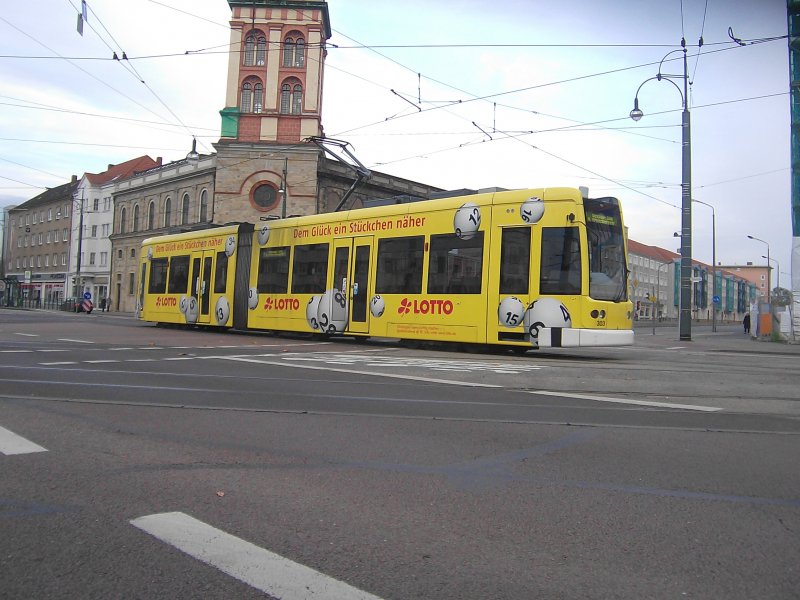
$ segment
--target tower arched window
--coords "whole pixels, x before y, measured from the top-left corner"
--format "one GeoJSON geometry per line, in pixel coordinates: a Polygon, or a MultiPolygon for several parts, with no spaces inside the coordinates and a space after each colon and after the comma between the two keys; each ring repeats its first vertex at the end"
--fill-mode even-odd
{"type": "Polygon", "coordinates": [[[190,201],[188,193],[183,195],[182,201],[181,212],[181,224],[184,225],[189,223],[189,209],[190,201]]]}
{"type": "Polygon", "coordinates": [[[258,83],[253,86],[253,113],[261,113],[263,110],[263,87],[261,83],[258,83]]]}
{"type": "Polygon", "coordinates": [[[148,225],[147,229],[151,230],[155,229],[155,202],[151,201],[148,207],[148,219],[147,223],[148,225]]]}
{"type": "Polygon", "coordinates": [[[304,67],[304,61],[305,55],[304,40],[301,38],[297,39],[295,47],[294,62],[293,66],[298,67],[304,67]]]}
{"type": "Polygon", "coordinates": [[[296,82],[287,82],[282,85],[281,94],[281,103],[280,112],[283,114],[301,114],[302,108],[302,85],[296,82]]]}
{"type": "Polygon", "coordinates": [[[201,192],[200,207],[200,213],[199,218],[200,222],[204,222],[208,220],[208,193],[206,189],[201,192]]]}
{"type": "Polygon", "coordinates": [[[256,38],[255,34],[252,33],[247,36],[245,41],[244,60],[244,66],[250,66],[254,65],[255,50],[256,38]]]}
{"type": "Polygon", "coordinates": [[[248,82],[245,82],[242,87],[241,96],[240,109],[242,113],[248,113],[252,111],[252,84],[248,82]]]}
{"type": "Polygon", "coordinates": [[[165,200],[164,207],[164,218],[163,223],[164,227],[171,227],[171,198],[169,197],[165,200]]]}
{"type": "Polygon", "coordinates": [[[124,207],[120,209],[119,229],[119,233],[126,233],[126,227],[127,211],[124,207]]]}
{"type": "Polygon", "coordinates": [[[135,204],[133,210],[133,215],[132,232],[138,232],[139,228],[140,208],[138,204],[135,204]]]}
{"type": "Polygon", "coordinates": [[[288,37],[284,40],[283,51],[284,49],[283,62],[283,67],[289,67],[293,66],[294,58],[295,43],[293,38],[288,37]]]}
{"type": "Polygon", "coordinates": [[[257,40],[256,57],[256,65],[261,66],[265,66],[266,52],[266,40],[264,36],[259,36],[257,40]]]}

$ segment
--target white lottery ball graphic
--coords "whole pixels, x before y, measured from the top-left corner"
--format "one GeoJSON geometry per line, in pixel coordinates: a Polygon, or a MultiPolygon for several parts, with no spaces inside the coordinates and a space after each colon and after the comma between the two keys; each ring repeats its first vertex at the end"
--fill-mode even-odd
{"type": "Polygon", "coordinates": [[[374,317],[378,318],[382,316],[385,310],[385,302],[381,295],[374,295],[370,302],[370,309],[371,313],[374,317]]]}
{"type": "Polygon", "coordinates": [[[225,325],[227,322],[230,315],[230,306],[229,302],[226,297],[223,296],[218,299],[215,305],[215,315],[216,321],[218,325],[225,325]]]}
{"type": "Polygon", "coordinates": [[[193,297],[189,297],[187,300],[187,306],[185,312],[184,312],[187,324],[196,324],[198,317],[198,304],[197,299],[193,297]]]}
{"type": "Polygon", "coordinates": [[[270,235],[270,230],[269,225],[264,224],[259,230],[257,236],[257,240],[260,246],[264,246],[268,242],[270,235]]]}
{"type": "Polygon", "coordinates": [[[253,311],[258,305],[258,292],[256,287],[250,287],[248,293],[248,308],[253,311]]]}
{"type": "Polygon", "coordinates": [[[552,298],[541,298],[534,302],[529,306],[524,318],[525,329],[534,341],[538,339],[539,330],[543,328],[552,328],[557,327],[568,328],[572,327],[571,317],[566,307],[559,300],[552,298]]]}
{"type": "Polygon", "coordinates": [[[310,299],[307,305],[306,310],[306,317],[310,327],[315,330],[319,329],[319,326],[317,318],[317,314],[320,302],[322,296],[318,295],[313,295],[310,299]]]}
{"type": "Polygon", "coordinates": [[[498,312],[498,316],[499,324],[508,328],[514,328],[523,323],[526,307],[524,303],[517,297],[510,296],[505,298],[499,303],[498,312]]]}
{"type": "Polygon", "coordinates": [[[186,311],[189,305],[189,297],[183,295],[180,297],[179,306],[180,311],[182,314],[186,314],[186,311]]]}
{"type": "Polygon", "coordinates": [[[235,252],[236,248],[236,240],[235,236],[231,235],[226,239],[225,249],[225,253],[228,257],[232,256],[235,252]]]}
{"type": "Polygon", "coordinates": [[[147,251],[147,258],[148,260],[152,260],[153,256],[153,248],[151,247],[149,247],[147,251]]]}
{"type": "Polygon", "coordinates": [[[340,333],[344,331],[347,325],[348,319],[348,314],[346,298],[338,289],[334,288],[325,292],[320,300],[317,315],[317,320],[320,330],[324,333],[331,334],[340,333]]]}
{"type": "Polygon", "coordinates": [[[545,205],[543,200],[537,197],[532,197],[521,204],[520,211],[520,216],[523,222],[530,224],[534,224],[540,221],[545,211],[545,205]]]}
{"type": "Polygon", "coordinates": [[[471,239],[479,229],[481,221],[481,216],[480,209],[475,203],[465,203],[456,211],[454,219],[454,231],[457,236],[462,239],[467,240],[471,239]]]}

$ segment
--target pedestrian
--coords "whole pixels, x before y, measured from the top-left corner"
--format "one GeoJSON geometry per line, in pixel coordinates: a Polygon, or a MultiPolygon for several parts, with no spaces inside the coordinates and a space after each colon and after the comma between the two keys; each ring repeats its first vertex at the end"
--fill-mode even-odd
{"type": "Polygon", "coordinates": [[[112,302],[111,298],[107,298],[106,307],[106,311],[110,312],[111,310],[111,306],[112,302]]]}
{"type": "Polygon", "coordinates": [[[746,334],[750,333],[750,325],[751,327],[750,314],[746,313],[744,317],[743,322],[744,333],[746,334]]]}
{"type": "Polygon", "coordinates": [[[104,298],[102,298],[100,302],[100,310],[101,312],[105,312],[106,304],[106,299],[104,298]]]}

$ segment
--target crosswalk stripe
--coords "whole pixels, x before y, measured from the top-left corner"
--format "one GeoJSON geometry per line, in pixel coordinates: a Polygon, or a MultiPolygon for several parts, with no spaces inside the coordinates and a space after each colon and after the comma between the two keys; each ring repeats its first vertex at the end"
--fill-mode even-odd
{"type": "Polygon", "coordinates": [[[301,564],[297,563],[209,525],[182,512],[173,512],[143,516],[129,522],[137,528],[197,559],[271,596],[285,600],[306,600],[310,598],[335,598],[341,600],[380,600],[380,598],[301,564]]]}

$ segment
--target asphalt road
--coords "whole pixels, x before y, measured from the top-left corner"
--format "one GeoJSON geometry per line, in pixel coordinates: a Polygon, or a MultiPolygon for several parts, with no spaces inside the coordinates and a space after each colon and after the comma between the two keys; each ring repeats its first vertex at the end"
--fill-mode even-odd
{"type": "Polygon", "coordinates": [[[115,314],[74,314],[0,309],[0,598],[522,598],[796,598],[800,583],[800,401],[798,349],[748,341],[736,326],[711,333],[697,327],[694,343],[678,344],[668,330],[638,332],[635,348],[532,351],[523,356],[402,347],[385,341],[366,343],[158,328],[115,314]]]}

